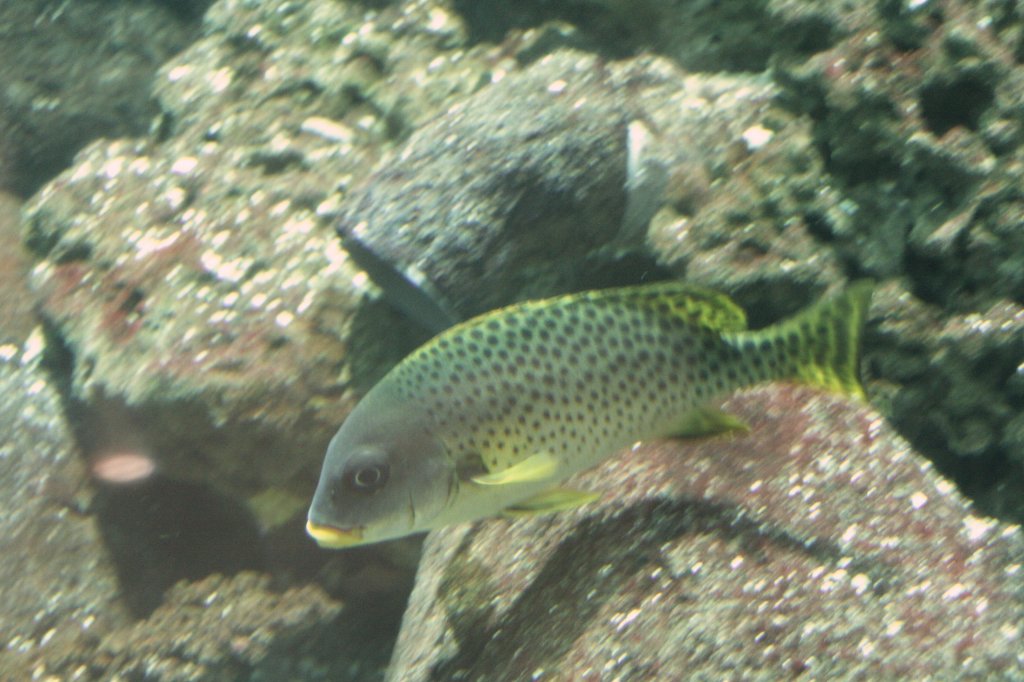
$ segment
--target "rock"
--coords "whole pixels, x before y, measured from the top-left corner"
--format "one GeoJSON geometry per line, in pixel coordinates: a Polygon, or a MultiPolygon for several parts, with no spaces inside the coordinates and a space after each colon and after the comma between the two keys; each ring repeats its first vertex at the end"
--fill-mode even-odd
{"type": "Polygon", "coordinates": [[[18,220],[20,215],[21,202],[14,197],[0,192],[0,292],[5,292],[0,297],[0,345],[9,344],[20,346],[26,341],[31,331],[37,324],[33,309],[32,296],[28,287],[28,273],[31,263],[29,256],[21,243],[18,220]]]}
{"type": "MultiPolygon", "coordinates": [[[[44,679],[53,674],[69,680],[75,667],[65,668],[61,662],[70,652],[90,651],[101,636],[128,621],[128,613],[119,601],[116,572],[105,552],[96,520],[87,512],[91,497],[86,475],[62,414],[60,397],[41,366],[42,336],[38,330],[22,345],[0,345],[0,493],[4,501],[4,512],[0,517],[0,668],[0,678],[10,680],[44,679]]],[[[8,290],[0,290],[5,299],[8,290]]]]}
{"type": "MultiPolygon", "coordinates": [[[[25,210],[24,237],[36,260],[32,285],[55,344],[67,344],[75,360],[69,391],[88,427],[87,456],[127,445],[151,458],[162,476],[203,484],[250,508],[264,526],[273,527],[305,509],[327,441],[364,385],[353,385],[351,346],[375,345],[378,339],[360,339],[361,317],[378,315],[361,307],[364,287],[329,226],[319,220],[316,207],[352,177],[365,173],[368,161],[398,124],[402,103],[384,101],[418,76],[412,64],[437,57],[438,45],[457,38],[457,22],[434,22],[429,30],[416,14],[375,20],[359,7],[324,0],[305,4],[226,1],[209,9],[204,38],[162,67],[153,87],[164,115],[152,138],[95,143],[80,154],[77,165],[38,193],[25,210]],[[384,72],[377,71],[376,58],[388,61],[384,72]]],[[[436,71],[460,75],[476,63],[468,58],[436,71]]],[[[425,86],[412,109],[422,115],[433,90],[425,86]]],[[[404,353],[416,339],[399,343],[404,353]]]]}
{"type": "Polygon", "coordinates": [[[962,329],[965,318],[980,321],[976,332],[968,335],[926,334],[907,329],[913,337],[897,344],[899,357],[910,357],[916,377],[908,377],[899,359],[877,352],[878,366],[897,369],[880,377],[895,384],[892,417],[898,429],[988,510],[1014,521],[1024,520],[1024,469],[1017,439],[1002,437],[1019,405],[1010,388],[1015,369],[1024,359],[1020,343],[1002,327],[1007,307],[1020,306],[1024,292],[1024,235],[1020,188],[1024,180],[1020,112],[1024,110],[1024,70],[1020,67],[1022,17],[1018,7],[995,8],[956,1],[939,12],[937,4],[886,2],[864,16],[869,22],[808,59],[778,62],[774,74],[783,102],[807,116],[832,186],[842,195],[847,219],[837,222],[824,213],[816,232],[851,270],[883,278],[898,277],[905,292],[897,318],[915,318],[913,308],[930,307],[938,321],[928,329],[962,329]],[[958,344],[976,345],[982,337],[989,350],[980,365],[967,358],[973,351],[958,344]]]}
{"type": "Polygon", "coordinates": [[[690,279],[735,293],[763,319],[796,310],[840,277],[837,262],[814,241],[807,213],[840,214],[838,198],[824,180],[820,160],[804,125],[773,105],[774,89],[765,79],[751,76],[687,75],[666,60],[645,57],[610,64],[581,52],[562,50],[537,60],[524,70],[508,73],[416,131],[399,152],[386,158],[353,190],[339,211],[341,224],[389,261],[423,274],[467,317],[518,300],[591,287],[630,283],[658,274],[686,272],[690,279]],[[633,224],[629,202],[644,191],[639,169],[663,173],[664,183],[645,218],[633,224]],[[646,233],[648,220],[665,203],[669,204],[646,233]],[[617,278],[601,279],[600,272],[617,272],[617,278]],[[639,256],[639,264],[615,265],[639,256]]]}
{"type": "Polygon", "coordinates": [[[869,407],[795,387],[779,386],[752,390],[728,400],[725,407],[751,423],[750,435],[691,443],[665,442],[642,445],[574,478],[569,484],[604,493],[600,503],[568,514],[517,521],[495,519],[431,533],[389,674],[389,680],[555,680],[731,678],[774,679],[802,674],[824,679],[1014,678],[1024,674],[1024,660],[1019,643],[1024,617],[1024,598],[1018,586],[1024,551],[1021,529],[982,517],[869,407]]]}
{"type": "Polygon", "coordinates": [[[212,680],[291,679],[317,680],[336,679],[370,679],[374,676],[373,656],[353,657],[350,671],[330,677],[322,660],[318,660],[316,649],[324,647],[326,633],[338,634],[331,626],[342,607],[314,585],[278,592],[270,589],[269,577],[243,573],[230,578],[214,576],[189,584],[182,583],[170,590],[164,603],[146,620],[108,634],[83,663],[100,679],[132,675],[168,681],[212,680]],[[362,675],[352,674],[361,668],[362,675]]]}
{"type": "Polygon", "coordinates": [[[57,173],[69,166],[75,153],[93,139],[144,134],[156,112],[149,85],[153,75],[162,62],[187,45],[197,29],[195,18],[185,7],[188,3],[143,3],[91,1],[58,4],[47,0],[27,0],[0,5],[0,63],[5,64],[0,91],[0,189],[27,197],[57,173]]]}

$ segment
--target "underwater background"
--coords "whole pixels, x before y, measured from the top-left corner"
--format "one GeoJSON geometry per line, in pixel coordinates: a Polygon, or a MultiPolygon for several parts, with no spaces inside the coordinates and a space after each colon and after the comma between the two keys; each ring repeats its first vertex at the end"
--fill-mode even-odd
{"type": "Polygon", "coordinates": [[[0,0],[0,490],[0,680],[339,680],[1024,679],[1024,165],[1024,9],[1007,0],[738,1],[572,0],[0,0]],[[602,500],[559,515],[454,526],[416,538],[334,552],[318,549],[302,528],[327,444],[360,396],[431,333],[371,280],[335,234],[340,227],[463,319],[526,298],[678,278],[728,293],[757,328],[795,312],[852,279],[877,280],[864,340],[862,374],[870,404],[779,383],[730,396],[724,406],[752,426],[747,436],[644,443],[572,479],[602,500]]]}

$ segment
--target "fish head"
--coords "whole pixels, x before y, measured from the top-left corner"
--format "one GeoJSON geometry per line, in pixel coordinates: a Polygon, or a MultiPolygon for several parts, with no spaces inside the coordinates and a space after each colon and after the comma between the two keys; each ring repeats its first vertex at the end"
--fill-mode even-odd
{"type": "Polygon", "coordinates": [[[361,403],[351,414],[330,442],[317,488],[308,514],[307,531],[323,548],[340,548],[392,539],[429,529],[432,522],[448,505],[457,486],[456,470],[442,441],[433,433],[428,420],[417,417],[415,409],[377,412],[361,403]]]}

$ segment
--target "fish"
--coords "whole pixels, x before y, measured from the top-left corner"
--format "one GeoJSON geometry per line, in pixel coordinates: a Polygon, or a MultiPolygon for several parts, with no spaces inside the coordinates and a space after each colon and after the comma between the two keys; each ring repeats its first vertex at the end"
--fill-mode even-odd
{"type": "Polygon", "coordinates": [[[432,335],[446,330],[459,321],[458,315],[425,275],[411,265],[403,271],[366,244],[356,233],[366,225],[361,223],[353,229],[338,224],[336,230],[343,247],[354,261],[380,289],[385,299],[395,310],[404,315],[432,335]]]}
{"type": "Polygon", "coordinates": [[[716,407],[714,402],[741,388],[772,381],[794,381],[865,399],[858,375],[860,342],[873,286],[864,279],[788,319],[759,330],[748,330],[745,312],[724,293],[682,282],[663,282],[582,292],[509,305],[462,322],[428,341],[398,364],[360,400],[329,443],[307,518],[307,532],[323,548],[341,548],[377,542],[489,517],[530,515],[574,508],[596,500],[596,492],[566,488],[562,481],[638,441],[662,438],[690,438],[746,430],[746,423],[716,407]]]}

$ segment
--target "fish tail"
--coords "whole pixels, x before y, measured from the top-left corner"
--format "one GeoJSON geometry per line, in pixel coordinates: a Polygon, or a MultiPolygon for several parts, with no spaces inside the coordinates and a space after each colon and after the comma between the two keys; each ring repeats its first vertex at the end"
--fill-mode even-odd
{"type": "Polygon", "coordinates": [[[831,391],[865,398],[858,376],[859,354],[862,333],[873,289],[873,281],[861,279],[836,296],[819,301],[795,316],[763,330],[728,335],[726,340],[736,347],[754,370],[753,375],[760,380],[792,380],[831,391]]]}

